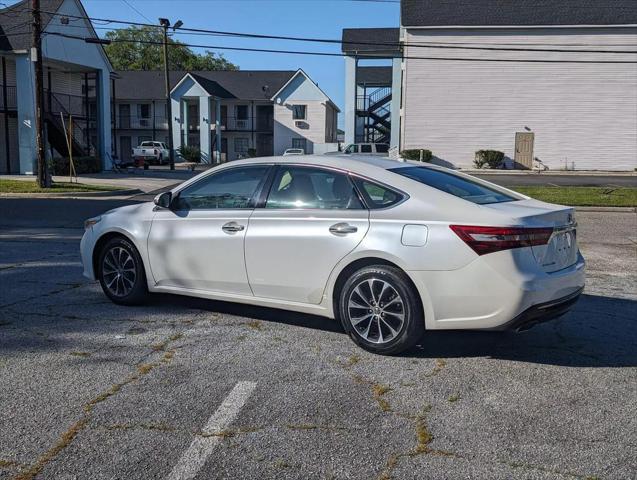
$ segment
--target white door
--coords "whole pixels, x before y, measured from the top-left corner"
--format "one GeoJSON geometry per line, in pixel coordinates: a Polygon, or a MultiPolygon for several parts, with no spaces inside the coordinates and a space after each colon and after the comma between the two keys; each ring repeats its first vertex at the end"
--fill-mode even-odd
{"type": "Polygon", "coordinates": [[[178,193],[170,208],[158,210],[153,220],[148,241],[148,248],[152,273],[157,286],[170,286],[227,293],[251,295],[245,267],[244,252],[244,240],[250,215],[260,189],[264,183],[270,165],[232,167],[207,176],[178,193]]]}
{"type": "Polygon", "coordinates": [[[361,202],[347,174],[340,172],[321,168],[280,165],[277,171],[264,208],[255,209],[250,219],[245,246],[246,263],[250,285],[255,296],[316,304],[320,303],[328,278],[335,265],[361,242],[369,228],[369,214],[361,202]]]}

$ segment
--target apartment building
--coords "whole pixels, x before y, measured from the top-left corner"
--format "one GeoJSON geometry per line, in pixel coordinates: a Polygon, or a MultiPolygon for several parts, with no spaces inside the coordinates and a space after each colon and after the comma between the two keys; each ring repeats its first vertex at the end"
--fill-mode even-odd
{"type": "Polygon", "coordinates": [[[464,1],[401,0],[401,27],[376,29],[344,29],[343,34],[343,52],[346,56],[345,107],[345,141],[388,141],[398,149],[430,149],[439,165],[471,168],[476,150],[495,149],[505,152],[505,167],[527,169],[542,164],[552,169],[624,170],[631,171],[637,168],[637,56],[634,52],[637,41],[637,2],[626,0],[573,0],[558,2],[521,0],[468,2],[464,1]]]}
{"type": "Polygon", "coordinates": [[[251,156],[281,155],[287,148],[302,148],[308,153],[321,152],[336,148],[337,118],[338,108],[304,71],[238,71],[170,72],[172,108],[172,119],[168,119],[165,97],[164,74],[160,71],[118,71],[113,91],[114,115],[114,150],[122,160],[130,160],[132,148],[146,140],[168,141],[168,120],[173,122],[173,139],[175,150],[184,145],[200,149],[202,162],[215,163],[251,156]]]}
{"type": "MultiPolygon", "coordinates": [[[[63,36],[70,32],[83,38],[98,38],[79,0],[42,0],[41,5],[44,36],[42,42],[44,81],[43,115],[45,148],[47,158],[69,154],[63,126],[68,125],[69,117],[73,118],[71,148],[75,156],[94,155],[99,157],[105,170],[111,167],[110,87],[112,67],[101,45],[63,36]]],[[[33,174],[36,170],[35,93],[35,79],[34,64],[30,56],[31,40],[30,26],[31,20],[30,1],[25,0],[0,10],[0,173],[33,174]]]]}

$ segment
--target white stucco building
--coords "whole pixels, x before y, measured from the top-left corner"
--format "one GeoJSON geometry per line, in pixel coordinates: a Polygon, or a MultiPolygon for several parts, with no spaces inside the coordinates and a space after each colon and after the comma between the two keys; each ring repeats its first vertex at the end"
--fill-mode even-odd
{"type": "MultiPolygon", "coordinates": [[[[106,169],[111,167],[111,106],[110,87],[112,68],[102,46],[85,42],[83,38],[98,38],[79,0],[41,0],[43,37],[42,46],[44,77],[44,93],[43,116],[47,157],[68,155],[60,114],[67,118],[70,113],[74,117],[73,148],[75,155],[97,155],[106,169]],[[63,37],[69,34],[83,39],[63,37]]],[[[31,56],[31,18],[30,1],[24,0],[0,11],[0,173],[13,173],[30,174],[36,172],[34,66],[31,56]]]]}
{"type": "Polygon", "coordinates": [[[637,21],[637,2],[626,0],[576,0],[557,2],[518,0],[505,2],[491,1],[474,2],[419,0],[401,0],[401,28],[344,30],[343,50],[346,55],[346,87],[345,120],[346,142],[391,130],[390,144],[401,149],[430,149],[436,163],[462,168],[471,167],[476,150],[493,149],[505,152],[506,168],[529,168],[537,159],[551,169],[634,170],[637,166],[637,21]],[[370,76],[369,57],[387,59],[382,83],[365,83],[370,76]],[[372,97],[384,88],[385,105],[379,105],[372,97]]]}

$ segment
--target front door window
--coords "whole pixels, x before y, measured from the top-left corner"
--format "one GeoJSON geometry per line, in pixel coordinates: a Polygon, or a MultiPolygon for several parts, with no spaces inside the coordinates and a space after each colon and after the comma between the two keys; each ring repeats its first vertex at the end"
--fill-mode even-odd
{"type": "Polygon", "coordinates": [[[207,177],[193,184],[181,191],[175,201],[173,208],[179,210],[224,209],[244,209],[253,207],[253,200],[259,187],[264,182],[269,165],[240,168],[232,168],[207,177]]]}

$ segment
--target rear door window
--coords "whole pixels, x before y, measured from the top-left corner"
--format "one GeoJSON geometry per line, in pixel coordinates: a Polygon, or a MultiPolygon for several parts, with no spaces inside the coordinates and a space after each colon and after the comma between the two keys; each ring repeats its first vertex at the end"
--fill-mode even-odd
{"type": "Polygon", "coordinates": [[[362,178],[357,177],[353,177],[357,187],[363,196],[366,203],[370,209],[377,209],[390,207],[402,201],[404,197],[404,195],[391,189],[390,188],[362,178]]]}
{"type": "Polygon", "coordinates": [[[348,175],[330,170],[309,167],[285,166],[280,166],[274,179],[265,207],[271,209],[360,209],[364,208],[348,175]]]}
{"type": "Polygon", "coordinates": [[[515,197],[453,173],[426,167],[412,166],[390,169],[390,171],[424,184],[444,192],[477,204],[489,204],[507,202],[523,199],[515,197]]]}

